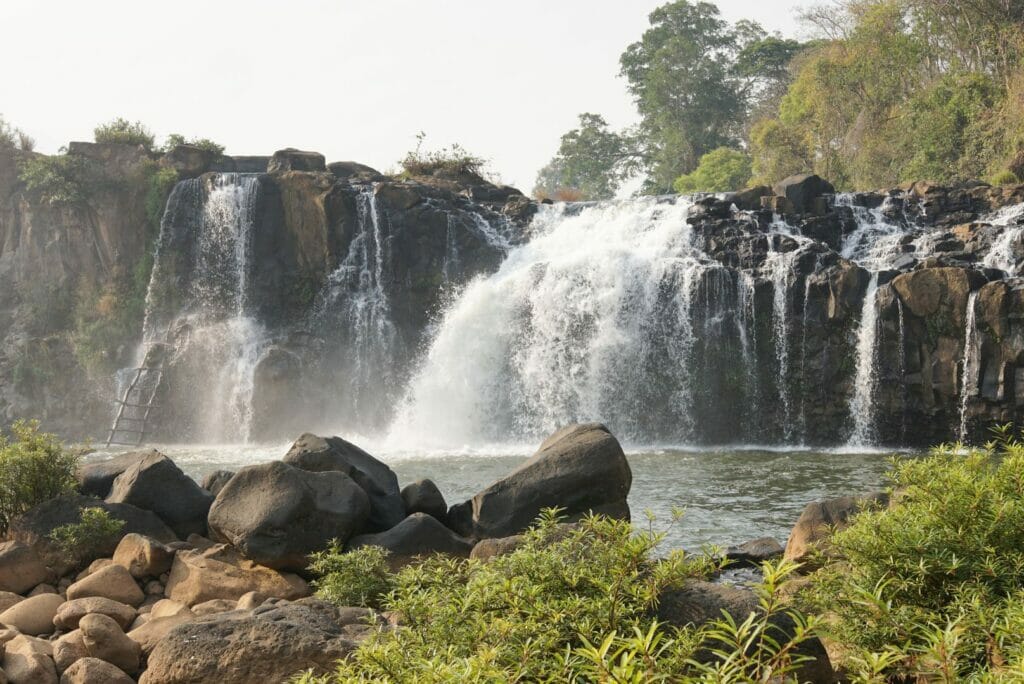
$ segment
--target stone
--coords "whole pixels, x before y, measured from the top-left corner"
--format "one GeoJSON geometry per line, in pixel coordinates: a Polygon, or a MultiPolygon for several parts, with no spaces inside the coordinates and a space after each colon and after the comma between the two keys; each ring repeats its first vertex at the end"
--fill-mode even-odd
{"type": "Polygon", "coordinates": [[[160,582],[156,580],[147,582],[143,589],[148,598],[154,596],[163,598],[165,586],[160,582]]]}
{"type": "Polygon", "coordinates": [[[145,598],[145,595],[127,569],[120,565],[112,564],[103,568],[70,586],[67,593],[68,600],[90,597],[103,597],[135,607],[141,604],[145,598]]]}
{"type": "Polygon", "coordinates": [[[145,535],[165,543],[178,540],[176,534],[155,514],[128,504],[113,504],[79,494],[70,494],[54,498],[31,509],[12,522],[8,537],[34,548],[45,564],[58,575],[62,576],[99,558],[110,557],[122,536],[133,532],[145,535]],[[101,508],[115,518],[126,522],[120,532],[74,559],[69,559],[66,553],[50,539],[50,535],[56,527],[81,522],[81,510],[90,507],[101,508]]]}
{"type": "Polygon", "coordinates": [[[502,556],[511,553],[520,547],[525,541],[525,535],[513,535],[509,537],[482,539],[474,546],[470,555],[470,559],[483,560],[488,560],[492,558],[502,556]]]}
{"type": "Polygon", "coordinates": [[[2,613],[14,605],[24,600],[24,597],[16,593],[4,591],[0,591],[0,613],[2,613]]]}
{"type": "Polygon", "coordinates": [[[127,569],[132,576],[139,579],[146,577],[158,577],[169,570],[173,561],[174,551],[158,541],[142,535],[131,533],[122,538],[114,552],[112,562],[127,569]]]}
{"type": "Polygon", "coordinates": [[[473,497],[471,529],[462,531],[449,520],[455,532],[476,538],[505,537],[522,532],[535,522],[543,508],[558,507],[564,509],[563,515],[572,520],[591,512],[629,520],[629,510],[627,499],[632,480],[631,470],[619,443],[604,425],[593,423],[572,425],[558,431],[543,442],[538,452],[512,473],[473,497]]]}
{"type": "Polygon", "coordinates": [[[224,470],[215,470],[205,476],[202,482],[202,488],[208,491],[211,495],[215,497],[223,487],[235,475],[234,471],[224,470]]]}
{"type": "Polygon", "coordinates": [[[360,163],[351,161],[340,161],[327,164],[327,168],[338,180],[344,180],[355,177],[359,179],[376,180],[384,177],[378,171],[370,167],[360,163]]]}
{"type": "Polygon", "coordinates": [[[244,611],[252,610],[262,605],[269,597],[259,592],[252,591],[245,594],[239,598],[236,604],[236,610],[246,610],[244,611]]]}
{"type": "Polygon", "coordinates": [[[365,531],[374,532],[388,530],[402,521],[407,515],[396,476],[390,467],[356,446],[338,437],[323,438],[306,432],[295,442],[283,460],[293,466],[312,472],[339,471],[351,477],[366,493],[369,499],[370,511],[365,531]]]}
{"type": "Polygon", "coordinates": [[[423,479],[408,485],[401,490],[401,495],[407,515],[418,513],[424,513],[432,516],[443,523],[447,518],[448,507],[442,494],[433,481],[429,479],[423,479]]]}
{"type": "Polygon", "coordinates": [[[785,548],[775,539],[770,537],[762,537],[726,549],[725,556],[730,562],[730,567],[758,567],[762,562],[782,557],[785,548]]]}
{"type": "Polygon", "coordinates": [[[78,469],[76,475],[79,492],[85,495],[103,499],[108,496],[115,480],[120,474],[147,456],[158,452],[154,450],[140,450],[114,456],[104,460],[93,460],[82,464],[78,469]]]}
{"type": "Polygon", "coordinates": [[[47,643],[24,635],[20,635],[6,643],[2,663],[2,670],[11,684],[57,684],[58,678],[55,664],[52,655],[52,650],[47,643]]]}
{"type": "Polygon", "coordinates": [[[158,642],[148,658],[148,667],[139,684],[182,684],[215,680],[218,684],[243,684],[285,681],[297,672],[309,668],[320,675],[334,670],[336,661],[347,656],[357,645],[346,633],[345,611],[321,601],[305,600],[246,615],[237,613],[214,615],[174,629],[158,642]]]}
{"type": "Polygon", "coordinates": [[[168,598],[188,606],[216,599],[238,600],[242,596],[254,590],[268,596],[290,599],[300,598],[309,594],[309,587],[299,577],[284,574],[241,557],[232,549],[219,545],[205,551],[180,551],[175,558],[165,592],[168,598]]]}
{"type": "Polygon", "coordinates": [[[60,606],[65,602],[62,596],[55,594],[41,594],[21,601],[0,614],[0,624],[15,628],[23,634],[34,636],[50,634],[55,631],[54,619],[60,606]]]}
{"type": "Polygon", "coordinates": [[[134,680],[115,665],[93,657],[87,657],[77,661],[66,670],[60,680],[60,684],[134,684],[134,680]]]}
{"type": "Polygon", "coordinates": [[[83,570],[75,577],[75,582],[85,578],[103,568],[113,564],[113,561],[109,558],[100,558],[90,563],[88,567],[83,570]]]}
{"type": "Polygon", "coordinates": [[[733,194],[730,200],[742,211],[755,211],[761,209],[761,198],[773,196],[773,192],[771,187],[764,185],[759,185],[739,191],[733,194]]]}
{"type": "Polygon", "coordinates": [[[130,606],[107,598],[95,596],[70,600],[61,605],[53,620],[55,626],[60,630],[67,631],[77,629],[82,618],[89,614],[102,614],[114,619],[123,630],[136,618],[136,610],[130,606]]]}
{"type": "Polygon", "coordinates": [[[98,614],[90,614],[81,619],[80,627],[86,649],[91,657],[98,658],[114,665],[132,676],[139,671],[140,665],[141,648],[139,644],[128,637],[112,618],[98,614]]]}
{"type": "Polygon", "coordinates": [[[214,163],[221,155],[215,151],[189,144],[179,144],[166,153],[161,160],[161,164],[175,170],[179,179],[195,178],[210,170],[214,163]]]}
{"type": "Polygon", "coordinates": [[[391,568],[395,571],[416,559],[434,554],[443,554],[458,557],[468,558],[474,546],[470,541],[455,534],[434,517],[425,513],[414,513],[392,529],[381,533],[357,536],[350,540],[347,548],[354,549],[366,546],[377,546],[389,550],[388,561],[391,568]]]}
{"type": "Polygon", "coordinates": [[[274,173],[290,171],[322,172],[326,170],[325,158],[322,154],[315,152],[298,150],[294,148],[287,148],[275,152],[269,162],[266,169],[267,173],[274,173]]]}
{"type": "Polygon", "coordinates": [[[53,642],[53,656],[56,667],[58,673],[62,673],[78,660],[89,656],[86,648],[81,630],[76,629],[63,635],[53,642]]]}
{"type": "Polygon", "coordinates": [[[171,631],[182,624],[187,624],[197,618],[190,610],[172,615],[156,618],[152,617],[142,625],[133,627],[126,635],[139,645],[143,655],[147,657],[161,640],[167,636],[171,631]]]}
{"type": "Polygon", "coordinates": [[[17,541],[0,543],[0,591],[18,594],[23,594],[33,587],[46,581],[51,578],[51,573],[33,548],[17,541]]]}
{"type": "Polygon", "coordinates": [[[57,594],[59,593],[55,587],[49,584],[43,583],[33,588],[26,596],[27,598],[43,594],[57,594]]]}
{"type": "Polygon", "coordinates": [[[154,512],[178,535],[184,537],[192,533],[202,533],[206,531],[206,519],[213,497],[178,468],[169,458],[158,452],[152,452],[131,466],[117,477],[107,498],[108,503],[123,503],[154,512]]]}
{"type": "Polygon", "coordinates": [[[219,493],[209,513],[209,529],[217,538],[233,545],[254,562],[276,569],[304,571],[308,564],[308,554],[324,549],[333,538],[343,542],[362,529],[370,509],[366,493],[346,474],[338,471],[312,472],[281,462],[271,462],[242,468],[219,493]]]}
{"type": "Polygon", "coordinates": [[[170,599],[162,599],[152,606],[150,613],[151,618],[158,618],[172,616],[181,613],[187,613],[191,611],[186,605],[170,599]]]}
{"type": "Polygon", "coordinates": [[[815,569],[814,552],[818,550],[825,551],[827,546],[826,542],[833,532],[849,527],[850,519],[866,506],[886,506],[889,497],[881,492],[862,497],[842,497],[813,502],[805,507],[791,533],[784,554],[785,559],[803,564],[803,570],[815,569]]]}
{"type": "Polygon", "coordinates": [[[191,609],[194,615],[199,616],[228,612],[236,610],[238,601],[226,599],[213,599],[208,601],[194,605],[191,609]]]}
{"type": "Polygon", "coordinates": [[[772,187],[776,196],[785,197],[791,205],[795,213],[802,214],[814,213],[815,207],[815,200],[823,195],[835,193],[835,188],[827,181],[816,175],[808,174],[789,176],[772,187]]]}

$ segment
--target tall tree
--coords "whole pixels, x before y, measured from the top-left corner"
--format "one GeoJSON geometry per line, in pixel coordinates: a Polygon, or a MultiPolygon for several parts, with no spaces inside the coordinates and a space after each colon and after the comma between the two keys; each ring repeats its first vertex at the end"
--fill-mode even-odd
{"type": "Polygon", "coordinates": [[[641,116],[641,131],[647,145],[647,159],[649,167],[648,189],[654,191],[670,191],[676,178],[695,169],[702,155],[719,147],[736,145],[739,139],[745,110],[740,81],[732,74],[731,65],[739,46],[737,34],[721,17],[717,7],[711,3],[676,0],[654,10],[649,17],[651,26],[639,41],[629,46],[620,58],[621,70],[641,116]]]}
{"type": "Polygon", "coordinates": [[[562,136],[560,146],[554,158],[539,172],[534,192],[536,196],[557,197],[564,196],[590,200],[608,199],[614,196],[623,179],[635,171],[639,160],[635,137],[627,133],[618,133],[610,129],[605,119],[599,115],[585,112],[579,116],[579,125],[562,136]]]}

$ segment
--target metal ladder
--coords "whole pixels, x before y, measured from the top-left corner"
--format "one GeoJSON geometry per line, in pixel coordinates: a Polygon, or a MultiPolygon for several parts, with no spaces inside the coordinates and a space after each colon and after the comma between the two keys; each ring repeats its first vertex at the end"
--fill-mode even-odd
{"type": "MultiPolygon", "coordinates": [[[[134,376],[122,396],[114,401],[120,405],[106,442],[106,446],[118,445],[139,447],[151,431],[147,430],[147,423],[153,410],[160,408],[154,402],[163,377],[163,362],[166,357],[162,357],[159,363],[154,368],[144,365],[136,368],[134,376]],[[147,380],[151,380],[151,387],[147,388],[147,380]],[[119,439],[118,435],[127,436],[119,439]],[[141,416],[137,413],[141,409],[141,416]]],[[[166,347],[171,346],[164,342],[154,342],[147,353],[156,347],[166,347]]]]}

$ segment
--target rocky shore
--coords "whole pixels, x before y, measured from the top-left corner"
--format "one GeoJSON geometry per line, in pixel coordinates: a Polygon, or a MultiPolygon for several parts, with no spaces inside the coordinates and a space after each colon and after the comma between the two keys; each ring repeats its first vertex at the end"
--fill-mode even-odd
{"type": "MultiPolygon", "coordinates": [[[[401,486],[388,466],[342,438],[302,435],[281,460],[249,466],[235,473],[217,470],[198,485],[158,451],[133,452],[80,467],[77,492],[42,503],[14,520],[0,550],[0,682],[15,684],[130,682],[166,684],[217,680],[225,684],[281,681],[307,668],[324,673],[374,631],[403,629],[401,616],[332,604],[314,596],[308,567],[310,555],[334,543],[350,550],[366,546],[383,547],[394,570],[433,553],[484,561],[513,551],[544,508],[560,507],[566,525],[591,512],[628,520],[631,470],[618,442],[602,424],[572,425],[550,436],[519,468],[466,501],[449,506],[430,479],[401,486]],[[59,526],[81,521],[83,509],[100,508],[124,523],[120,531],[68,556],[50,536],[59,526]]],[[[683,589],[662,597],[656,617],[670,624],[701,624],[730,609],[739,618],[758,610],[756,596],[745,588],[721,583],[687,581],[683,589]]],[[[795,526],[785,551],[785,557],[799,561],[861,506],[859,500],[848,498],[810,504],[795,526]]],[[[734,566],[753,565],[784,553],[778,541],[764,538],[727,550],[734,566]]],[[[812,681],[832,681],[831,667],[821,643],[813,642],[813,667],[804,671],[812,681]]]]}

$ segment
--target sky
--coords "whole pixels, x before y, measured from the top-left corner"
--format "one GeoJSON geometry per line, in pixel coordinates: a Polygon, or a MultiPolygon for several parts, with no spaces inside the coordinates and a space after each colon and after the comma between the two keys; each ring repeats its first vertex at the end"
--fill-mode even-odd
{"type": "MultiPolygon", "coordinates": [[[[0,115],[37,139],[37,150],[51,154],[71,140],[91,140],[94,126],[118,116],[145,123],[160,138],[170,133],[214,139],[235,155],[268,154],[285,146],[319,151],[330,161],[354,160],[387,172],[416,144],[416,134],[426,132],[426,146],[435,148],[457,143],[486,160],[502,181],[529,191],[538,171],[556,152],[560,136],[574,126],[579,112],[602,113],[615,128],[635,122],[636,114],[618,70],[618,56],[648,27],[647,15],[665,0],[519,0],[501,3],[485,0],[291,0],[287,2],[218,0],[92,0],[1,0],[0,63],[7,65],[0,86],[0,115]]],[[[719,0],[718,4],[726,20],[755,19],[769,30],[795,36],[798,1],[719,0]]]]}

